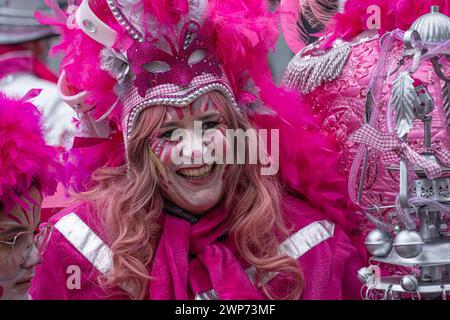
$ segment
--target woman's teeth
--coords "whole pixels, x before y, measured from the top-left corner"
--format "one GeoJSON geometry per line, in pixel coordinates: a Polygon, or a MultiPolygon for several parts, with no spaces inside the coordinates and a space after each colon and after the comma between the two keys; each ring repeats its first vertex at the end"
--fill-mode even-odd
{"type": "Polygon", "coordinates": [[[178,172],[177,173],[187,178],[192,179],[200,179],[206,177],[210,175],[213,168],[213,165],[206,165],[199,168],[182,169],[178,170],[178,172]]]}

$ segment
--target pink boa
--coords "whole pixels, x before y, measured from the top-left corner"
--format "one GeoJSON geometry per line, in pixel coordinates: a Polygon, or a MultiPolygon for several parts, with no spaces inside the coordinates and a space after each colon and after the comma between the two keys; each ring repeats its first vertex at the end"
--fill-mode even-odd
{"type": "Polygon", "coordinates": [[[175,24],[180,21],[182,16],[187,14],[189,10],[189,5],[187,0],[161,0],[157,1],[149,0],[144,0],[144,9],[158,20],[161,24],[175,24]]]}
{"type": "Polygon", "coordinates": [[[36,184],[44,195],[51,195],[55,193],[58,181],[64,179],[63,168],[57,161],[57,151],[53,147],[46,145],[43,136],[43,128],[41,125],[41,115],[38,110],[34,105],[27,101],[30,97],[30,95],[25,96],[22,100],[16,100],[8,98],[0,93],[0,173],[0,201],[5,207],[6,211],[10,210],[16,203],[24,204],[20,201],[19,196],[23,195],[26,197],[32,186],[36,184]]]}

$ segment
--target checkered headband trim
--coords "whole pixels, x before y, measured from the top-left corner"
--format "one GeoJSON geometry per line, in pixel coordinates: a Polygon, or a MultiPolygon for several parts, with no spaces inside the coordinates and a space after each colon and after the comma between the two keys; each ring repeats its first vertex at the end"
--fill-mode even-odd
{"type": "Polygon", "coordinates": [[[134,129],[136,121],[140,112],[152,106],[165,105],[169,106],[182,107],[188,105],[205,93],[212,91],[219,91],[227,98],[232,106],[238,109],[237,103],[229,82],[224,72],[220,78],[210,74],[204,74],[193,79],[187,88],[172,84],[164,84],[149,90],[144,98],[138,94],[137,88],[133,87],[128,94],[122,100],[123,109],[122,118],[122,126],[126,144],[134,129]]]}

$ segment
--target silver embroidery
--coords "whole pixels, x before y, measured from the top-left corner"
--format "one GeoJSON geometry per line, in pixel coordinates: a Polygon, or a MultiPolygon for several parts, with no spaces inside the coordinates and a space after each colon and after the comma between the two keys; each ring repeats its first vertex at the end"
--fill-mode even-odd
{"type": "Polygon", "coordinates": [[[376,39],[379,35],[368,32],[362,34],[350,42],[346,42],[340,39],[335,40],[332,47],[329,51],[322,53],[320,46],[323,40],[329,36],[325,36],[300,50],[291,60],[287,68],[282,81],[285,86],[298,90],[304,95],[313,91],[324,83],[332,81],[339,77],[351,53],[352,47],[356,45],[376,39]]]}
{"type": "Polygon", "coordinates": [[[342,45],[332,49],[324,54],[319,56],[303,56],[301,51],[292,59],[287,68],[283,81],[284,84],[291,88],[295,88],[304,94],[309,93],[313,91],[325,82],[331,81],[335,79],[340,75],[351,52],[351,45],[347,43],[342,44],[342,45]]]}

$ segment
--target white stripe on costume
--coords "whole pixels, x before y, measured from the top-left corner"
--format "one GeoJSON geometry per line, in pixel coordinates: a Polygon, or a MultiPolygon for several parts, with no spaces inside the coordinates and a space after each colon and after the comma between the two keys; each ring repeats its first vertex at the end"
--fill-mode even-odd
{"type": "Polygon", "coordinates": [[[110,249],[76,214],[73,212],[63,217],[55,224],[55,228],[92,264],[95,268],[103,274],[109,271],[112,265],[112,254],[110,249]]]}
{"type": "MultiPolygon", "coordinates": [[[[280,243],[279,252],[284,255],[287,255],[296,260],[299,258],[311,249],[322,242],[334,236],[335,224],[325,220],[314,222],[301,229],[292,235],[281,244],[280,243]]],[[[219,299],[215,289],[210,290],[194,296],[196,300],[214,300],[219,299]]],[[[246,269],[246,272],[253,284],[255,281],[256,268],[252,266],[246,269]]],[[[278,273],[271,273],[261,280],[266,283],[275,277],[278,273]]]]}
{"type": "MultiPolygon", "coordinates": [[[[103,242],[89,226],[85,223],[73,212],[63,217],[55,224],[55,228],[92,264],[100,273],[104,274],[111,270],[112,266],[112,253],[108,245],[103,242]]],[[[131,294],[134,291],[133,286],[125,284],[120,287],[131,294]]]]}

